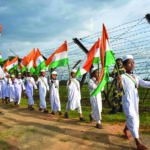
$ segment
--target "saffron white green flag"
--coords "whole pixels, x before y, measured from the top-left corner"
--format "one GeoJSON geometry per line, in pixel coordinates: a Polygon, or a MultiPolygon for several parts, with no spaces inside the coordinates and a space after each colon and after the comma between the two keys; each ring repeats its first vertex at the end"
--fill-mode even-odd
{"type": "Polygon", "coordinates": [[[61,66],[65,66],[69,63],[68,54],[68,48],[67,41],[65,41],[52,55],[48,58],[46,62],[46,66],[49,68],[56,68],[61,66]]]}
{"type": "Polygon", "coordinates": [[[17,70],[18,66],[18,57],[16,57],[10,61],[9,62],[6,67],[6,70],[9,71],[17,70]]]}
{"type": "Polygon", "coordinates": [[[88,72],[89,72],[90,68],[91,68],[92,64],[96,64],[100,63],[100,39],[98,39],[94,44],[89,51],[87,55],[87,59],[85,63],[84,63],[82,67],[78,68],[76,75],[76,77],[79,77],[88,72]]]}
{"type": "Polygon", "coordinates": [[[106,48],[105,50],[104,63],[105,61],[104,65],[104,69],[103,76],[101,81],[97,87],[96,89],[91,92],[91,96],[95,96],[100,92],[101,92],[102,89],[106,84],[109,80],[109,66],[116,63],[115,60],[114,54],[113,54],[112,50],[111,50],[109,45],[108,36],[106,29],[104,25],[103,24],[103,29],[102,33],[103,35],[107,35],[107,36],[102,36],[103,38],[101,41],[105,43],[101,43],[105,45],[104,47],[106,48]]]}

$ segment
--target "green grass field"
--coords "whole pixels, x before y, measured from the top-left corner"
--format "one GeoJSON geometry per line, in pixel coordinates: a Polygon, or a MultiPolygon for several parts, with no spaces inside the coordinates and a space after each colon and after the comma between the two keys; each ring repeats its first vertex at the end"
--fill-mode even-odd
{"type": "MultiPolygon", "coordinates": [[[[143,103],[143,99],[147,90],[147,89],[140,88],[139,90],[140,100],[140,125],[144,127],[145,128],[149,128],[150,126],[150,93],[148,93],[147,97],[143,103]]],[[[112,124],[125,122],[125,117],[123,113],[118,113],[113,115],[108,113],[111,109],[105,101],[104,99],[104,95],[102,95],[103,97],[103,107],[102,118],[104,123],[112,123],[112,124]]],[[[83,114],[87,122],[89,122],[89,116],[91,109],[90,105],[89,92],[87,85],[84,85],[81,92],[82,94],[82,102],[81,100],[82,106],[83,114]]],[[[67,99],[67,91],[66,86],[61,86],[60,89],[60,98],[61,102],[62,112],[65,112],[66,105],[67,99]]],[[[38,108],[39,104],[39,98],[38,93],[37,91],[34,95],[35,103],[35,108],[38,108]]],[[[72,118],[78,118],[78,114],[77,111],[70,111],[69,113],[69,117],[72,118]]],[[[27,98],[24,97],[21,102],[21,107],[27,107],[27,98]]],[[[47,107],[50,112],[49,92],[47,95],[47,107]]],[[[112,93],[110,93],[110,97],[109,98],[111,103],[112,96],[112,93]]]]}

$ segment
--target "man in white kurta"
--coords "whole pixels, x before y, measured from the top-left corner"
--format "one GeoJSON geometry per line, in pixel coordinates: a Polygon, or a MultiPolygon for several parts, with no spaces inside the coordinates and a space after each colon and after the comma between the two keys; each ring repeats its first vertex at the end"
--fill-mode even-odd
{"type": "Polygon", "coordinates": [[[134,138],[136,142],[137,148],[138,149],[146,149],[146,146],[140,143],[142,142],[139,139],[139,104],[138,87],[140,86],[150,88],[150,83],[149,81],[145,81],[136,76],[137,75],[132,74],[132,72],[134,68],[134,62],[133,57],[132,55],[128,55],[123,58],[123,60],[124,66],[126,70],[126,73],[121,76],[122,85],[123,89],[123,94],[122,99],[123,109],[127,120],[126,121],[126,126],[124,130],[124,132],[127,136],[127,130],[129,130],[134,138]]]}
{"type": "Polygon", "coordinates": [[[29,71],[28,73],[28,77],[26,77],[24,81],[27,97],[28,95],[28,107],[30,110],[34,110],[33,105],[34,105],[33,92],[33,88],[36,89],[37,89],[37,86],[36,86],[34,78],[33,78],[31,73],[29,71]]]}
{"type": "Polygon", "coordinates": [[[22,90],[25,91],[25,86],[23,80],[21,78],[21,73],[18,73],[18,78],[16,79],[18,83],[18,87],[17,91],[18,89],[18,94],[15,99],[17,104],[18,105],[19,105],[21,100],[22,90]]]}
{"type": "Polygon", "coordinates": [[[10,76],[7,72],[6,75],[6,76],[4,80],[5,80],[5,89],[4,87],[5,91],[4,89],[5,95],[4,93],[5,97],[6,103],[12,102],[14,100],[10,99],[10,89],[11,81],[10,76]]]}
{"type": "Polygon", "coordinates": [[[40,85],[39,86],[39,90],[40,102],[40,106],[39,111],[42,111],[44,108],[44,112],[47,113],[48,113],[48,110],[46,110],[46,94],[48,90],[49,92],[49,88],[47,78],[45,76],[46,72],[45,74],[45,70],[41,70],[41,75],[36,82],[36,84],[40,85]]]}
{"type": "MultiPolygon", "coordinates": [[[[96,120],[96,128],[97,128],[101,129],[102,127],[101,123],[102,117],[101,112],[102,114],[102,99],[101,92],[100,92],[96,95],[98,96],[92,96],[91,95],[90,100],[92,111],[90,115],[90,119],[92,122],[92,119],[96,120]]],[[[91,73],[92,73],[91,77],[92,77],[89,81],[89,89],[90,93],[97,88],[98,84],[96,77],[97,79],[98,77],[98,69],[94,68],[93,68],[91,73]]]]}
{"type": "Polygon", "coordinates": [[[16,106],[17,105],[18,105],[19,89],[19,86],[18,81],[15,77],[15,75],[11,75],[11,79],[10,90],[10,100],[12,100],[16,106]]]}
{"type": "Polygon", "coordinates": [[[81,102],[81,98],[80,85],[79,81],[75,78],[76,71],[74,68],[71,72],[71,77],[67,83],[68,95],[68,103],[67,101],[66,109],[65,118],[69,118],[68,113],[69,110],[73,110],[77,109],[78,113],[79,113],[80,121],[84,121],[84,119],[82,115],[81,102]]]}
{"type": "Polygon", "coordinates": [[[55,71],[54,70],[51,74],[51,80],[49,81],[50,91],[50,96],[51,110],[52,112],[50,113],[55,114],[55,112],[59,112],[60,116],[61,114],[61,106],[60,102],[59,89],[59,81],[55,78],[57,78],[57,72],[55,71]]]}

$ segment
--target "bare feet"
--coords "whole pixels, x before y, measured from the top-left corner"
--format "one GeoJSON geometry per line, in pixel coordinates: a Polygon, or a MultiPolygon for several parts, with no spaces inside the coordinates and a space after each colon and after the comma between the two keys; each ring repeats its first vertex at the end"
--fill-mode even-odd
{"type": "Polygon", "coordinates": [[[124,129],[123,132],[125,136],[125,138],[128,138],[126,139],[130,140],[131,136],[128,132],[128,130],[124,129]]]}
{"type": "Polygon", "coordinates": [[[148,150],[148,147],[146,145],[142,144],[138,144],[137,146],[137,150],[148,150]]]}

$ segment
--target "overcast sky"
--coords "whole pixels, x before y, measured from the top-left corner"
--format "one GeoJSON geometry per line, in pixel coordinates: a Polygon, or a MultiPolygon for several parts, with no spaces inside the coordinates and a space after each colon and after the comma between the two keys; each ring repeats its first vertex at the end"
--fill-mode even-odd
{"type": "Polygon", "coordinates": [[[25,0],[0,0],[0,22],[3,26],[3,32],[0,38],[0,49],[4,57],[11,54],[8,49],[11,49],[20,56],[27,54],[32,48],[40,48],[42,52],[42,50],[47,49],[56,48],[65,40],[71,41],[73,37],[82,37],[93,33],[101,30],[101,24],[104,22],[108,28],[130,21],[140,18],[144,17],[146,13],[150,13],[150,7],[149,0],[86,0],[25,0]]]}

